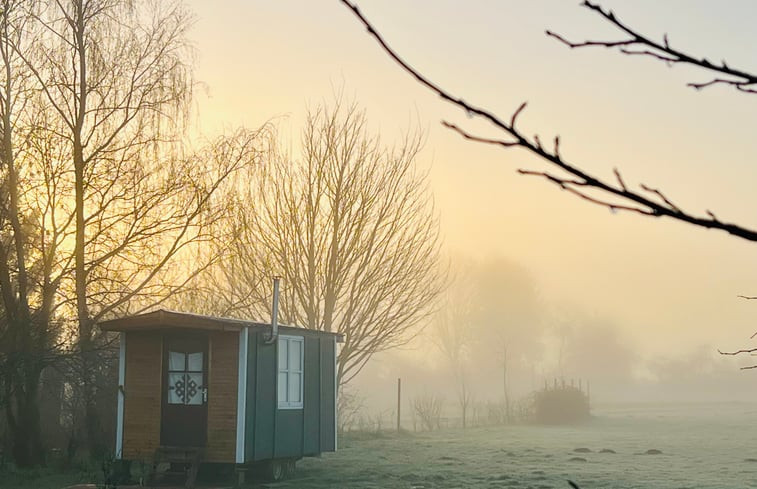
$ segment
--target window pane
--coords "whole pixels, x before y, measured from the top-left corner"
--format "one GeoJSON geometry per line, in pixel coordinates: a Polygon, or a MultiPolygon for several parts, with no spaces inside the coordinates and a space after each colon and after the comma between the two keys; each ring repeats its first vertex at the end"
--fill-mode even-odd
{"type": "Polygon", "coordinates": [[[183,373],[169,373],[168,385],[168,404],[184,404],[184,397],[186,390],[186,385],[183,373]]]}
{"type": "Polygon", "coordinates": [[[169,351],[169,370],[178,371],[185,371],[185,354],[181,352],[177,352],[169,351]]]}
{"type": "Polygon", "coordinates": [[[279,370],[287,370],[287,356],[288,350],[287,352],[288,340],[280,338],[278,342],[279,354],[279,370]]]}
{"type": "Polygon", "coordinates": [[[203,355],[202,351],[197,353],[188,353],[188,366],[187,370],[192,371],[199,372],[203,372],[203,355]]]}
{"type": "Polygon", "coordinates": [[[290,370],[295,371],[302,371],[302,342],[295,340],[291,340],[289,343],[289,366],[290,370]]]}
{"type": "Polygon", "coordinates": [[[300,393],[302,376],[298,373],[290,373],[289,378],[289,403],[297,403],[301,402],[300,393]]]}
{"type": "Polygon", "coordinates": [[[194,405],[200,405],[203,403],[202,394],[202,373],[188,373],[186,376],[186,385],[185,404],[194,405]]]}
{"type": "Polygon", "coordinates": [[[287,403],[287,372],[279,372],[278,377],[278,403],[287,403]]]}

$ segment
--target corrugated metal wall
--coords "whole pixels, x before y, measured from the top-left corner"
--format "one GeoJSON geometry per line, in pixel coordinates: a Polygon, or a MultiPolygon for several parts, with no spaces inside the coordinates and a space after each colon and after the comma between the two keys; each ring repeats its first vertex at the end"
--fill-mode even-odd
{"type": "Polygon", "coordinates": [[[266,345],[263,340],[264,330],[252,330],[249,336],[249,347],[246,425],[245,442],[245,458],[247,462],[278,458],[309,456],[335,449],[335,414],[334,339],[303,331],[301,335],[305,338],[303,409],[278,409],[277,394],[277,344],[266,345]]]}

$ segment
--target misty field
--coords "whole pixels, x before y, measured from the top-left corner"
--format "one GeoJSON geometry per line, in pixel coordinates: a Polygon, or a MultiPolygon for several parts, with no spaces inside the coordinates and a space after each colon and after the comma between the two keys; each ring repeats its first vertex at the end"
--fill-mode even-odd
{"type": "Polygon", "coordinates": [[[346,434],[340,441],[339,452],[299,462],[297,478],[271,487],[324,488],[402,488],[415,489],[480,487],[485,488],[568,488],[567,480],[571,479],[584,488],[738,488],[757,487],[757,447],[755,441],[757,405],[740,404],[676,405],[621,407],[605,407],[595,410],[595,418],[587,425],[568,427],[516,426],[445,430],[430,433],[384,434],[346,434]],[[661,454],[645,454],[649,450],[660,450],[661,454]],[[617,453],[599,453],[603,448],[617,453]]]}

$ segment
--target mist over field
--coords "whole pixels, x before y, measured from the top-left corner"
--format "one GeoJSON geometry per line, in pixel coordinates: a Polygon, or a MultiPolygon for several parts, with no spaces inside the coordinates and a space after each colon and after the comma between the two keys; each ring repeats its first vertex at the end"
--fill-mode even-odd
{"type": "MultiPolygon", "coordinates": [[[[513,399],[521,399],[555,380],[589,384],[593,403],[657,404],[661,403],[702,402],[757,401],[754,373],[739,367],[751,365],[749,357],[736,358],[722,355],[717,351],[724,346],[710,343],[696,347],[672,348],[669,352],[647,353],[624,332],[632,326],[610,317],[599,317],[564,302],[558,297],[543,297],[534,278],[514,261],[497,256],[479,261],[456,257],[463,265],[468,283],[475,282],[478,288],[475,318],[463,326],[471,331],[466,339],[463,364],[470,383],[473,398],[481,402],[503,400],[503,349],[508,351],[508,388],[513,399]]],[[[439,331],[432,323],[407,345],[397,350],[378,354],[348,388],[366,399],[366,408],[374,413],[393,411],[396,403],[396,379],[401,378],[406,400],[425,393],[435,393],[445,398],[449,410],[454,413],[457,402],[454,370],[439,347],[439,331]]]]}

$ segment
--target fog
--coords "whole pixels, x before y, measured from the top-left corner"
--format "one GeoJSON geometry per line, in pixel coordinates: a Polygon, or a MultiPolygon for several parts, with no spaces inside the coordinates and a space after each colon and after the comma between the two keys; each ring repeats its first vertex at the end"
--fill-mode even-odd
{"type": "MultiPolygon", "coordinates": [[[[256,8],[241,2],[228,2],[220,9],[205,2],[189,2],[198,18],[191,34],[198,48],[197,76],[208,88],[197,99],[196,131],[209,135],[236,123],[255,126],[273,118],[295,152],[307,105],[330,99],[335,90],[342,90],[365,108],[371,129],[380,132],[384,141],[399,140],[404,130],[420,125],[426,132],[425,145],[417,163],[427,169],[446,249],[454,268],[468,262],[506,261],[528,279],[502,278],[528,282],[538,306],[538,341],[550,352],[562,327],[576,335],[591,324],[616,331],[603,336],[635,351],[617,369],[642,383],[650,382],[660,361],[678,361],[701,352],[718,363],[716,349],[731,350],[747,346],[754,329],[754,304],[736,297],[754,290],[753,270],[757,263],[753,245],[722,233],[597,207],[539,180],[518,175],[517,168],[541,169],[541,162],[524,153],[471,143],[442,127],[439,120],[450,120],[489,136],[492,131],[427,93],[387,59],[341,4],[285,3],[256,8]],[[234,62],[254,52],[254,62],[234,62]]],[[[547,141],[559,133],[562,155],[605,177],[618,167],[630,187],[643,183],[663,190],[679,204],[698,214],[710,209],[724,220],[752,224],[755,140],[751,131],[757,121],[751,97],[723,88],[695,91],[685,86],[698,72],[598,50],[570,50],[544,35],[547,28],[580,38],[607,34],[604,24],[570,2],[479,2],[462,8],[454,2],[405,4],[366,1],[360,6],[399,50],[442,85],[506,118],[524,99],[530,103],[521,120],[525,131],[540,133],[547,141]]],[[[712,5],[706,2],[675,2],[661,10],[657,2],[606,3],[645,30],[666,33],[683,46],[751,66],[757,61],[740,35],[749,37],[753,6],[745,1],[717,13],[720,22],[712,22],[712,5]]],[[[559,374],[553,354],[532,360],[546,377],[559,374]]],[[[566,365],[565,375],[589,375],[589,365],[566,365]]],[[[741,398],[742,388],[730,394],[741,398]]],[[[736,371],[734,379],[748,377],[736,371]]]]}
{"type": "Polygon", "coordinates": [[[440,344],[438,321],[452,301],[468,301],[466,314],[457,313],[457,326],[468,331],[456,338],[462,344],[462,365],[471,386],[473,398],[478,401],[500,401],[504,398],[503,377],[503,350],[507,348],[508,358],[507,378],[511,397],[524,398],[553,380],[589,384],[593,403],[637,403],[755,401],[753,372],[739,368],[751,365],[748,357],[724,356],[717,351],[720,346],[712,343],[697,346],[673,347],[664,352],[648,353],[624,331],[635,328],[620,318],[604,317],[581,310],[558,297],[546,296],[532,274],[513,260],[498,255],[479,260],[458,255],[451,258],[451,284],[438,314],[408,345],[398,350],[378,354],[349,387],[366,399],[377,412],[393,410],[396,402],[396,379],[402,377],[403,395],[408,399],[430,392],[443,396],[452,412],[457,402],[455,371],[440,344]]]}

